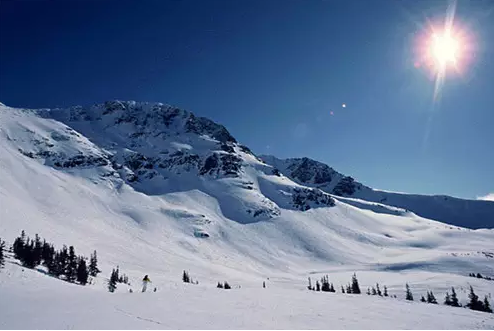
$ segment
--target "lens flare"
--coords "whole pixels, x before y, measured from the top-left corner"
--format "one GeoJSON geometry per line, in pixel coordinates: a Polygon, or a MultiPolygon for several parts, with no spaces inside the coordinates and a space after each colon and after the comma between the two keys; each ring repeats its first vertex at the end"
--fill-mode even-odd
{"type": "Polygon", "coordinates": [[[425,28],[422,29],[416,40],[415,50],[416,54],[412,65],[417,69],[426,71],[434,81],[434,100],[438,100],[446,75],[460,75],[464,73],[468,67],[473,57],[475,51],[473,34],[469,33],[468,29],[455,19],[456,9],[456,1],[452,1],[448,8],[443,22],[439,23],[429,21],[425,28]]]}

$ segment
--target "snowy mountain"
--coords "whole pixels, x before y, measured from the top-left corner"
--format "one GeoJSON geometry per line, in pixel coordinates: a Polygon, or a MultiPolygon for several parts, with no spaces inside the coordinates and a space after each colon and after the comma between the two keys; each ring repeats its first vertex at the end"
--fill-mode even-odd
{"type": "MultiPolygon", "coordinates": [[[[263,155],[261,159],[274,167],[294,181],[302,185],[321,189],[322,191],[340,196],[355,198],[405,209],[423,217],[458,226],[475,229],[482,228],[494,228],[494,202],[483,200],[468,200],[442,195],[435,196],[389,192],[370,188],[356,181],[352,177],[341,174],[325,164],[308,158],[300,158],[280,159],[273,156],[263,155]]],[[[348,203],[352,203],[352,200],[344,200],[348,203]]]]}
{"type": "MultiPolygon", "coordinates": [[[[88,256],[96,248],[103,273],[85,288],[46,276],[42,270],[23,270],[11,256],[0,273],[0,327],[107,328],[226,328],[327,327],[328,317],[320,315],[312,325],[309,309],[293,322],[291,310],[312,302],[319,307],[344,301],[343,307],[364,310],[371,303],[375,305],[372,315],[386,310],[386,303],[378,298],[317,295],[306,290],[307,277],[317,278],[328,272],[335,286],[346,285],[355,271],[364,289],[378,282],[387,286],[400,311],[398,320],[373,316],[373,327],[419,327],[407,316],[411,310],[433,326],[455,326],[474,328],[493,328],[494,320],[486,314],[447,307],[429,307],[403,302],[404,284],[409,283],[417,295],[431,289],[438,295],[455,286],[462,302],[466,302],[468,286],[472,284],[481,296],[493,293],[493,282],[467,276],[471,272],[494,275],[494,230],[457,227],[419,216],[410,208],[405,209],[354,197],[331,195],[338,186],[346,196],[347,184],[301,173],[267,159],[263,161],[241,144],[222,126],[184,110],[162,104],[113,101],[88,107],[33,110],[11,108],[0,104],[0,236],[9,246],[22,229],[31,236],[37,233],[56,245],[74,245],[79,253],[88,256]],[[159,292],[141,297],[129,296],[128,287],[120,286],[112,298],[106,290],[106,278],[117,264],[131,278],[132,288],[137,289],[144,274],[149,274],[159,292]],[[254,312],[280,301],[286,302],[268,318],[260,319],[248,314],[239,319],[221,318],[217,312],[225,312],[223,316],[235,316],[249,308],[254,312]],[[183,270],[189,270],[200,285],[185,287],[180,279],[183,270]],[[236,287],[229,293],[217,292],[216,283],[226,279],[236,287]],[[160,317],[164,307],[180,306],[180,313],[168,311],[166,320],[160,317]],[[451,318],[444,325],[434,319],[440,313],[451,318]],[[76,312],[65,304],[68,297],[80,309],[76,312]],[[264,280],[268,283],[269,295],[259,287],[264,280]],[[53,306],[38,308],[45,300],[51,300],[53,306]],[[56,319],[60,312],[66,313],[64,320],[56,319]],[[32,319],[21,318],[26,311],[32,319]],[[220,305],[207,305],[217,299],[220,305]],[[156,304],[156,309],[141,309],[156,304]],[[193,300],[199,303],[185,308],[193,300]],[[98,303],[89,308],[89,301],[98,303]],[[318,186],[330,182],[333,186],[318,186]]],[[[342,321],[332,327],[368,327],[349,315],[342,315],[342,321]]]]}

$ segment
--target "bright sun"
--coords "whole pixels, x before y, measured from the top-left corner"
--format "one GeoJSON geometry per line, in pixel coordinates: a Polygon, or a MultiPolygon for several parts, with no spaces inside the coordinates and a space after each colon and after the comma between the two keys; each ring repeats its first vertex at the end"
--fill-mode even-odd
{"type": "Polygon", "coordinates": [[[456,66],[459,48],[459,44],[457,40],[450,35],[450,33],[445,33],[441,35],[435,34],[432,35],[431,51],[434,58],[438,65],[443,68],[449,65],[456,66]]]}

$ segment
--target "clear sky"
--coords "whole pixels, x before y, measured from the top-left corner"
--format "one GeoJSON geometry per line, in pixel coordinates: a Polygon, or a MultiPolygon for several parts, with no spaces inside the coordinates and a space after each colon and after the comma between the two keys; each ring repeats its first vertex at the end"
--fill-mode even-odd
{"type": "Polygon", "coordinates": [[[428,20],[443,20],[449,3],[444,0],[328,0],[149,1],[100,0],[45,1],[2,0],[0,4],[0,101],[8,105],[37,108],[92,104],[112,99],[163,102],[187,109],[225,125],[236,138],[259,154],[273,154],[279,157],[309,157],[322,161],[372,187],[403,192],[452,195],[471,199],[494,191],[494,2],[490,0],[459,0],[455,20],[468,30],[475,44],[472,62],[462,74],[447,74],[439,102],[433,102],[434,81],[426,70],[414,66],[415,39],[426,30],[428,20]]]}

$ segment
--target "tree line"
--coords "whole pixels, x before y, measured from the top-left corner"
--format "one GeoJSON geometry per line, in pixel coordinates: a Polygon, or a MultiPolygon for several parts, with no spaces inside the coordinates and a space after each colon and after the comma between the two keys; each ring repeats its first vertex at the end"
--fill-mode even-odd
{"type": "MultiPolygon", "coordinates": [[[[51,276],[70,282],[84,285],[88,284],[89,276],[95,277],[100,271],[98,268],[97,254],[94,250],[89,259],[89,264],[87,263],[88,259],[81,255],[76,254],[74,246],[69,246],[63,245],[62,249],[56,250],[53,244],[41,239],[37,233],[34,239],[27,237],[24,230],[22,230],[20,236],[15,239],[12,246],[12,250],[15,258],[19,260],[24,267],[33,269],[41,265],[45,267],[51,276]]],[[[4,256],[3,251],[6,244],[3,242],[0,255],[3,262],[4,256]]]]}
{"type": "Polygon", "coordinates": [[[490,280],[490,281],[494,280],[494,279],[488,276],[483,276],[483,275],[479,273],[475,274],[476,273],[470,273],[469,276],[472,277],[481,279],[490,280]]]}
{"type": "MultiPolygon", "coordinates": [[[[488,299],[488,295],[484,296],[484,300],[480,300],[478,296],[476,295],[472,286],[470,286],[469,301],[466,306],[467,307],[473,310],[492,313],[493,312],[488,299]]],[[[332,292],[336,292],[333,283],[329,283],[329,276],[325,275],[320,280],[316,280],[315,287],[313,284],[309,276],[307,289],[313,291],[332,292]]],[[[355,273],[354,272],[350,283],[345,287],[341,285],[341,293],[352,294],[361,294],[359,283],[355,273]]],[[[463,307],[459,302],[455,289],[452,286],[451,290],[451,294],[447,291],[445,297],[443,304],[454,307],[463,307]]],[[[375,287],[373,286],[367,289],[367,295],[375,295],[387,297],[389,296],[388,291],[385,285],[382,292],[378,282],[375,287]]],[[[432,304],[438,304],[438,301],[432,291],[427,291],[426,296],[421,296],[420,302],[432,304]]],[[[405,285],[405,299],[409,301],[414,301],[414,297],[408,282],[405,285]]],[[[392,297],[396,298],[396,294],[392,297]]]]}

